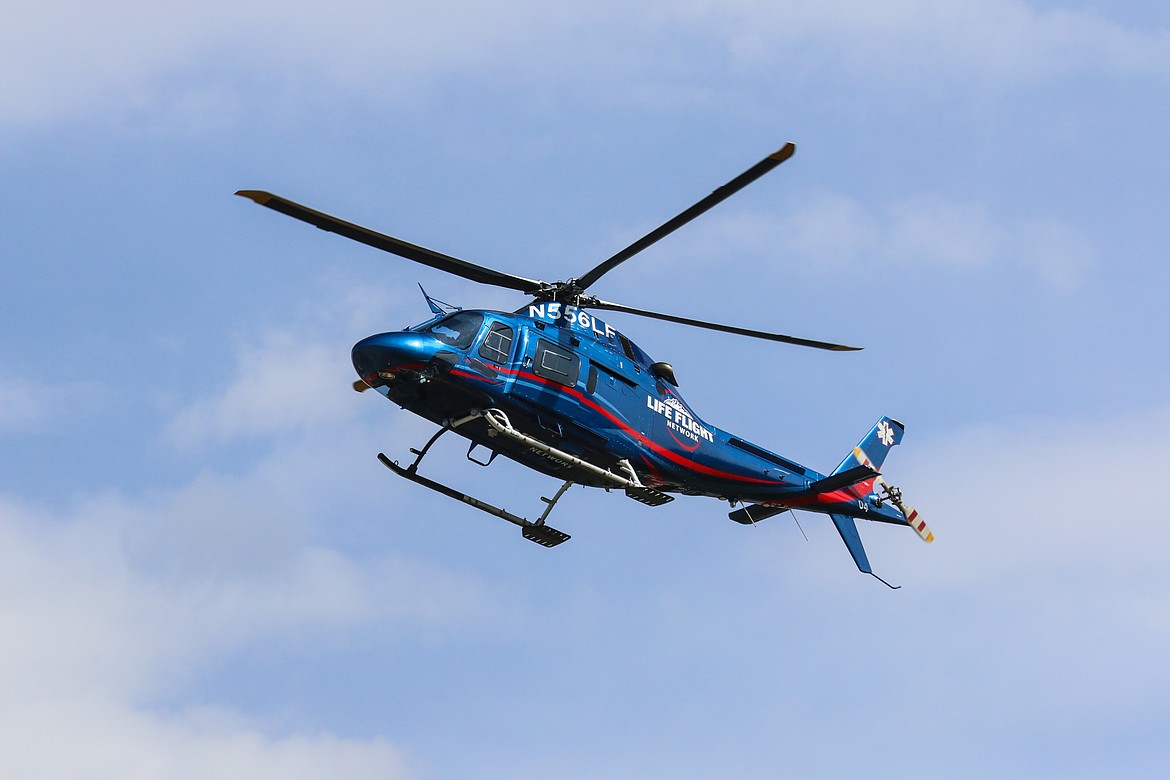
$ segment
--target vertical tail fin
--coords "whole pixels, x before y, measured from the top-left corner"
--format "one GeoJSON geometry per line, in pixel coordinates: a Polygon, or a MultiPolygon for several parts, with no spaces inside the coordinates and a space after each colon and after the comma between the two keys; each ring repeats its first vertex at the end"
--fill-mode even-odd
{"type": "Polygon", "coordinates": [[[899,589],[901,586],[894,586],[873,572],[870,565],[854,520],[852,517],[836,514],[830,514],[832,519],[841,537],[854,560],[860,572],[870,575],[892,589],[899,589]]]}
{"type": "Polygon", "coordinates": [[[832,513],[831,517],[842,539],[860,571],[867,574],[873,573],[863,546],[860,536],[852,517],[832,513]]]}
{"type": "MultiPolygon", "coordinates": [[[[842,461],[832,475],[841,475],[861,469],[869,468],[875,472],[880,470],[890,449],[901,442],[904,432],[904,425],[890,417],[882,417],[842,461]]],[[[894,587],[873,572],[864,549],[855,521],[852,517],[840,514],[830,514],[833,522],[859,570],[874,577],[890,587],[894,587]]],[[[872,480],[859,490],[872,490],[874,485],[872,480]]],[[[877,475],[876,480],[880,481],[881,477],[877,475]]]]}
{"type": "Polygon", "coordinates": [[[832,474],[837,474],[859,466],[868,466],[876,471],[880,469],[890,449],[900,443],[904,432],[903,424],[889,417],[882,417],[861,441],[845,458],[832,474]]]}

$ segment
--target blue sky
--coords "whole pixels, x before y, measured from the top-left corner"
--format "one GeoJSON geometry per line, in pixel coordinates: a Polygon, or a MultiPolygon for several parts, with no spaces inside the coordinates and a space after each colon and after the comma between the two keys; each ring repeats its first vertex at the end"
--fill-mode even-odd
{"type": "MultiPolygon", "coordinates": [[[[34,2],[6,0],[0,14],[0,751],[6,776],[60,778],[850,777],[1165,777],[1170,723],[1170,523],[1160,495],[1170,464],[1170,372],[1164,345],[1170,284],[1170,12],[1157,3],[889,2],[558,3],[34,2]],[[266,189],[437,250],[533,278],[581,273],[791,139],[797,156],[735,198],[604,278],[596,294],[627,304],[868,347],[862,354],[817,353],[612,315],[607,319],[677,370],[687,400],[707,420],[816,468],[830,469],[883,413],[908,425],[885,470],[930,521],[938,540],[927,547],[905,528],[862,526],[871,561],[899,592],[858,575],[832,527],[815,516],[739,528],[715,501],[688,499],[655,509],[580,488],[563,498],[555,523],[574,539],[551,552],[521,540],[515,529],[391,477],[373,455],[404,456],[430,429],[380,398],[352,393],[351,344],[428,316],[415,284],[460,305],[511,308],[523,302],[314,230],[231,195],[238,188],[266,189]]],[[[525,515],[557,486],[506,462],[479,470],[451,443],[430,460],[431,472],[525,515]]]]}

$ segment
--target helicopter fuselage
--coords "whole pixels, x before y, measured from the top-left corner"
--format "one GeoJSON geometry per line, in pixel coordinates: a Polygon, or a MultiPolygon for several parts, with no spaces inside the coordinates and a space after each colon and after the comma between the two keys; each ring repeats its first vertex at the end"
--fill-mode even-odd
{"type": "Polygon", "coordinates": [[[353,349],[353,364],[362,381],[402,407],[440,425],[466,420],[455,430],[473,443],[467,457],[485,462],[500,454],[545,474],[586,486],[611,487],[604,479],[525,441],[502,436],[484,419],[467,419],[483,409],[500,409],[523,435],[606,470],[617,470],[622,460],[632,466],[642,484],[662,492],[715,497],[734,503],[753,502],[904,524],[903,514],[875,497],[871,479],[827,491],[811,489],[826,476],[714,426],[697,415],[680,395],[670,365],[656,362],[624,335],[588,311],[556,302],[533,304],[517,313],[482,310],[461,310],[440,315],[403,331],[378,334],[360,341],[353,349]],[[478,459],[473,456],[477,446],[486,450],[478,459]]]}

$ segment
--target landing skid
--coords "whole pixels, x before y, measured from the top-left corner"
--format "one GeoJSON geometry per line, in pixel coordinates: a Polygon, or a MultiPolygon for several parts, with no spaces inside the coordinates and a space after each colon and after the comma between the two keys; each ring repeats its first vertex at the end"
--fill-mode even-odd
{"type": "Polygon", "coordinates": [[[627,496],[647,505],[657,506],[670,502],[674,497],[642,485],[628,461],[620,461],[618,465],[625,473],[618,474],[551,446],[514,428],[504,413],[497,409],[475,410],[463,419],[446,421],[421,449],[410,449],[417,456],[409,466],[403,467],[382,453],[377,456],[380,462],[396,474],[442,494],[521,527],[524,538],[547,547],[553,547],[569,539],[569,535],[545,524],[545,520],[559,500],[574,482],[566,480],[551,499],[542,497],[547,506],[537,521],[531,521],[443,484],[417,474],[418,466],[434,443],[445,433],[475,419],[483,418],[490,425],[489,434],[505,436],[562,463],[588,472],[604,479],[616,487],[623,488],[627,496]]]}
{"type": "MultiPolygon", "coordinates": [[[[565,490],[574,483],[565,482],[553,499],[543,499],[549,503],[545,511],[537,521],[533,522],[443,484],[417,474],[417,466],[421,456],[409,466],[403,467],[392,461],[383,453],[378,453],[378,460],[397,475],[521,527],[524,538],[528,539],[546,547],[552,547],[570,539],[570,535],[544,524],[544,520],[565,490]]],[[[450,429],[443,428],[440,434],[450,429]]]]}
{"type": "Polygon", "coordinates": [[[524,538],[546,547],[553,547],[570,539],[570,535],[545,524],[545,520],[557,502],[574,482],[566,481],[551,499],[541,497],[547,505],[540,517],[533,522],[441,483],[422,476],[417,473],[418,466],[436,441],[445,433],[483,415],[479,411],[459,420],[448,420],[427,442],[421,450],[412,448],[411,452],[417,456],[409,466],[403,467],[382,453],[378,453],[378,460],[395,474],[461,502],[521,527],[524,538]]]}

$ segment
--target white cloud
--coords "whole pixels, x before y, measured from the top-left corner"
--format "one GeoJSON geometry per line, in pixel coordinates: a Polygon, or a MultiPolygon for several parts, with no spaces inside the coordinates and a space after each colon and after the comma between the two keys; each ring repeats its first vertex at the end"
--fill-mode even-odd
{"type": "Polygon", "coordinates": [[[67,384],[53,384],[21,376],[0,377],[0,433],[26,433],[43,431],[64,420],[69,420],[92,410],[103,402],[107,394],[102,386],[92,382],[71,382],[67,384]]]}
{"type": "Polygon", "coordinates": [[[831,52],[848,71],[885,80],[977,79],[1004,84],[1041,81],[1063,73],[1100,69],[1165,78],[1170,69],[1170,31],[1131,29],[1087,10],[1041,9],[1017,0],[934,2],[927,0],[835,0],[815,4],[737,0],[689,3],[693,21],[723,32],[739,59],[759,64],[791,59],[823,62],[824,52],[831,52]]]}
{"type": "Polygon", "coordinates": [[[324,282],[315,296],[286,313],[284,328],[269,328],[240,339],[235,350],[235,367],[221,386],[192,401],[188,391],[181,407],[173,411],[166,432],[172,442],[183,448],[245,440],[328,431],[353,420],[379,398],[372,393],[359,397],[351,387],[356,377],[350,358],[352,343],[373,333],[396,329],[430,316],[416,287],[385,288],[374,285],[352,286],[352,279],[324,282]]]}
{"type": "MultiPolygon", "coordinates": [[[[1162,444],[1170,433],[1170,406],[1137,413],[1057,420],[1027,420],[961,428],[931,437],[914,428],[883,469],[889,481],[903,488],[907,500],[921,510],[937,536],[933,545],[922,544],[909,529],[861,522],[859,528],[875,571],[904,587],[896,593],[860,590],[857,577],[835,576],[851,564],[831,525],[806,516],[802,522],[813,544],[794,548],[791,534],[765,535],[753,563],[775,573],[775,601],[791,610],[793,600],[815,599],[815,611],[836,610],[836,626],[824,626],[818,613],[806,618],[837,638],[842,624],[874,652],[870,661],[829,652],[837,668],[852,669],[877,696],[877,704],[858,703],[858,725],[892,708],[931,721],[929,746],[919,758],[934,760],[953,776],[984,776],[986,769],[970,771],[955,755],[991,744],[1003,744],[1005,766],[1023,765],[1044,755],[1045,748],[1013,746],[1009,741],[1019,737],[1045,744],[1107,729],[1139,728],[1161,715],[1170,686],[1170,669],[1163,661],[1170,648],[1170,582],[1164,558],[1170,546],[1170,526],[1154,495],[1170,465],[1170,454],[1162,444]]],[[[1125,743],[1105,734],[1092,743],[1094,750],[1116,762],[1165,760],[1164,746],[1128,757],[1125,743]]],[[[1065,772],[1088,777],[1095,773],[1068,765],[1065,772]]]]}
{"type": "Polygon", "coordinates": [[[995,224],[981,204],[947,202],[937,198],[916,198],[889,206],[888,232],[879,251],[891,258],[903,258],[903,262],[932,264],[960,268],[975,268],[989,263],[999,255],[1004,241],[1003,230],[995,224]]]}
{"type": "Polygon", "coordinates": [[[29,430],[36,427],[51,414],[51,408],[56,405],[48,397],[54,394],[50,386],[23,378],[0,378],[0,432],[8,432],[29,430]]]}
{"type": "Polygon", "coordinates": [[[1069,291],[1079,288],[1086,275],[1091,271],[1094,264],[1094,253],[1086,238],[1069,225],[1053,220],[1037,220],[1022,224],[1018,238],[1019,255],[1022,261],[1036,270],[1049,284],[1058,289],[1069,291]]]}
{"type": "MultiPolygon", "coordinates": [[[[1020,718],[1051,717],[1054,723],[1084,721],[1093,709],[1131,718],[1164,697],[1170,686],[1170,673],[1161,660],[1170,649],[1170,625],[1161,617],[1170,612],[1170,581],[1166,574],[1165,551],[1170,548],[1170,526],[1149,493],[1170,467],[1170,455],[1161,444],[1170,433],[1170,409],[1162,408],[1129,415],[990,426],[962,431],[911,455],[906,471],[915,504],[927,513],[938,538],[927,555],[914,555],[914,562],[942,593],[959,597],[973,609],[993,605],[996,616],[963,631],[969,636],[999,627],[1009,639],[1005,652],[981,662],[996,670],[998,695],[1016,700],[1020,718]]],[[[1003,646],[984,638],[984,646],[1003,646]]]]}
{"type": "Polygon", "coordinates": [[[960,430],[941,441],[904,453],[917,484],[914,503],[935,515],[949,515],[952,537],[933,564],[937,576],[953,582],[969,582],[992,575],[1021,577],[1032,571],[1060,579],[1056,587],[1094,590],[1116,588],[1127,580],[1148,577],[1163,579],[1163,552],[1170,547],[1170,525],[1149,501],[1149,491],[1170,468],[1170,455],[1161,444],[1170,433],[1170,409],[1157,409],[1139,414],[1056,421],[990,425],[960,430]],[[951,468],[967,472],[971,478],[958,479],[947,473],[951,468]]]}
{"type": "Polygon", "coordinates": [[[256,641],[285,634],[330,636],[390,622],[402,625],[434,626],[491,613],[480,587],[408,558],[383,557],[361,562],[306,540],[294,500],[272,493],[263,468],[250,478],[230,479],[204,475],[179,490],[133,501],[111,496],[90,499],[57,517],[7,497],[0,501],[0,627],[0,741],[6,769],[21,777],[317,777],[332,776],[393,778],[408,776],[405,753],[382,738],[350,739],[328,734],[287,734],[234,711],[181,708],[155,712],[146,702],[174,695],[210,664],[256,641]]]}
{"type": "Polygon", "coordinates": [[[815,267],[918,267],[966,274],[988,268],[1022,268],[1033,274],[1041,283],[1066,292],[1076,290],[1095,265],[1094,252],[1087,238],[1073,226],[1056,220],[992,214],[981,202],[953,202],[934,195],[918,195],[872,207],[840,195],[824,193],[809,200],[785,218],[758,211],[742,211],[729,215],[716,214],[694,229],[694,240],[677,252],[707,258],[740,254],[751,257],[785,257],[785,271],[790,273],[807,261],[815,267]]]}
{"type": "MultiPolygon", "coordinates": [[[[351,389],[347,347],[325,345],[322,332],[335,327],[338,310],[350,326],[383,318],[382,304],[362,292],[339,296],[354,307],[322,305],[300,317],[316,323],[302,335],[271,333],[239,351],[238,371],[224,390],[179,412],[170,434],[184,445],[260,436],[285,436],[290,443],[233,475],[207,470],[177,487],[127,494],[112,491],[74,499],[62,496],[54,508],[34,506],[13,495],[0,496],[0,748],[6,770],[17,776],[118,778],[291,777],[403,778],[415,774],[414,759],[384,737],[352,738],[325,732],[300,732],[235,710],[230,701],[214,707],[183,707],[183,695],[208,670],[259,643],[282,637],[333,642],[390,627],[430,631],[455,626],[461,631],[499,613],[482,584],[424,561],[388,551],[356,557],[314,540],[318,520],[362,504],[335,495],[342,473],[350,495],[378,479],[383,503],[395,494],[374,464],[368,477],[354,473],[354,447],[372,449],[371,436],[392,434],[384,424],[375,433],[351,422],[350,396],[363,407],[382,399],[356,396],[351,389]]],[[[12,397],[42,398],[32,383],[9,383],[8,387],[32,388],[12,397]]],[[[18,419],[34,417],[32,405],[18,419]]]]}
{"type": "Polygon", "coordinates": [[[399,748],[382,739],[347,739],[325,734],[299,734],[277,737],[266,736],[252,723],[228,712],[201,710],[172,715],[156,715],[116,706],[107,701],[39,699],[16,702],[5,702],[1,743],[5,752],[5,773],[12,777],[34,777],[46,780],[120,780],[139,777],[172,780],[284,778],[312,780],[329,777],[389,780],[414,776],[412,760],[399,748]]]}
{"type": "Polygon", "coordinates": [[[353,374],[346,347],[327,344],[288,332],[270,332],[256,344],[238,349],[236,374],[223,392],[196,402],[177,413],[170,426],[170,435],[183,446],[307,430],[320,425],[336,424],[348,418],[357,407],[351,399],[353,374]]]}
{"type": "MultiPolygon", "coordinates": [[[[649,45],[669,52],[678,40],[701,41],[716,51],[695,54],[717,63],[725,50],[742,67],[786,67],[828,69],[878,83],[905,86],[942,79],[1010,84],[1045,80],[1055,75],[1100,69],[1164,78],[1170,70],[1170,31],[1132,29],[1085,10],[1038,10],[1018,1],[932,3],[921,0],[798,2],[664,2],[635,7],[619,3],[547,4],[517,0],[502,7],[467,1],[434,3],[355,0],[325,6],[274,1],[151,4],[140,0],[96,3],[9,1],[0,36],[0,97],[6,124],[36,123],[95,111],[140,112],[147,106],[190,122],[224,122],[255,103],[241,91],[265,83],[281,94],[290,87],[311,92],[344,90],[379,102],[389,96],[400,101],[440,76],[462,70],[492,68],[504,77],[526,79],[534,70],[546,78],[606,80],[620,99],[661,93],[646,88],[661,66],[660,58],[637,55],[649,45]]],[[[683,89],[679,95],[703,100],[702,93],[683,89]]]]}
{"type": "Polygon", "coordinates": [[[782,247],[796,255],[837,264],[845,258],[856,258],[871,252],[882,239],[882,227],[874,216],[855,200],[831,194],[823,194],[792,215],[782,218],[758,212],[745,211],[733,216],[712,215],[709,222],[698,225],[700,243],[705,237],[710,246],[709,252],[715,252],[721,241],[732,241],[734,246],[744,245],[748,252],[767,251],[759,257],[768,257],[782,247]]]}
{"type": "Polygon", "coordinates": [[[0,29],[0,98],[7,122],[37,122],[96,109],[135,110],[150,102],[175,106],[180,113],[203,101],[220,108],[235,101],[214,86],[173,84],[161,89],[158,80],[196,67],[212,74],[236,73],[227,82],[299,83],[311,90],[317,85],[396,93],[423,78],[509,51],[518,39],[534,36],[568,15],[538,3],[515,4],[504,14],[494,6],[465,1],[439,3],[344,1],[326,6],[256,0],[249,2],[183,2],[160,5],[139,0],[95,2],[14,0],[6,6],[5,23],[0,29]]]}

